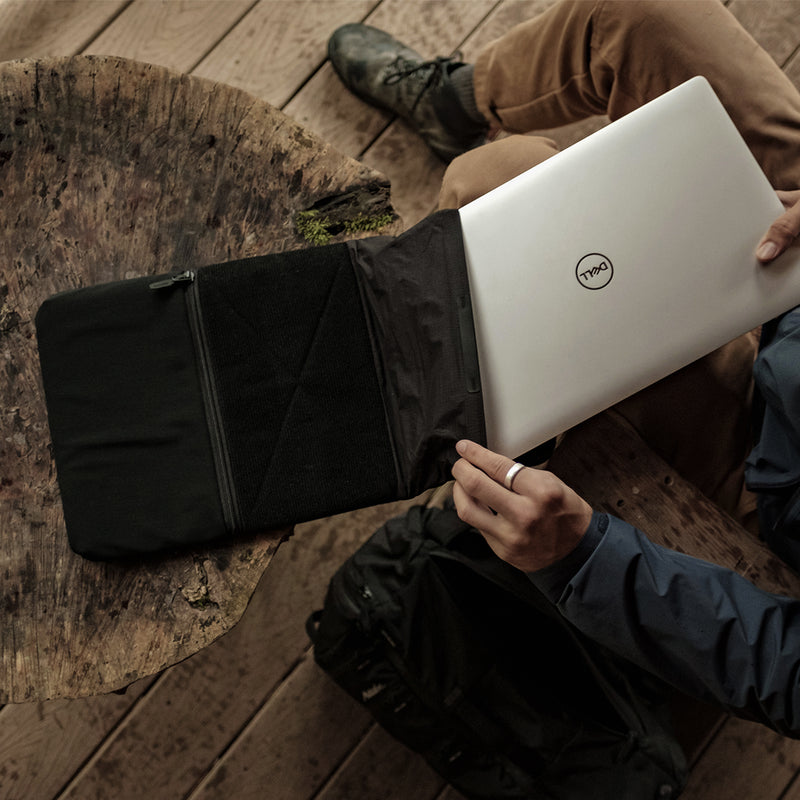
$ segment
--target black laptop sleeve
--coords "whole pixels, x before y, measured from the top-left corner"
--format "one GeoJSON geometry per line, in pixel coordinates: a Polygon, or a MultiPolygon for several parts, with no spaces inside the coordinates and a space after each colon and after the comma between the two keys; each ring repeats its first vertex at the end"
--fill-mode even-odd
{"type": "Polygon", "coordinates": [[[442,211],[398,237],[382,237],[248,259],[68,291],[49,298],[40,306],[36,324],[48,415],[68,535],[72,549],[86,557],[103,559],[204,542],[221,536],[270,529],[416,494],[448,480],[458,438],[485,441],[482,398],[467,276],[457,211],[442,211]]]}

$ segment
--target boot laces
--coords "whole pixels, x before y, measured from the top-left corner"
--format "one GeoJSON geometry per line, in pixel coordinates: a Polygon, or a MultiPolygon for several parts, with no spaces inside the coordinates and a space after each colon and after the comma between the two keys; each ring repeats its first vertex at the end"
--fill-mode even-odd
{"type": "Polygon", "coordinates": [[[413,112],[426,92],[440,83],[444,77],[448,65],[462,60],[461,52],[457,51],[450,56],[439,56],[434,59],[421,62],[409,60],[399,55],[389,67],[383,81],[384,85],[394,85],[406,79],[429,71],[427,78],[417,94],[411,107],[411,111],[413,112]]]}

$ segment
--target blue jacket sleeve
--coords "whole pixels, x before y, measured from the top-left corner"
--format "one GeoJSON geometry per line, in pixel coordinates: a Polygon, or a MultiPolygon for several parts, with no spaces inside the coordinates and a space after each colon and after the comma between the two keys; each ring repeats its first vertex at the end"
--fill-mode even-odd
{"type": "Polygon", "coordinates": [[[562,614],[586,635],[689,694],[724,706],[735,714],[761,722],[788,736],[800,736],[800,601],[767,593],[728,569],[657,546],[636,529],[613,517],[596,514],[583,543],[565,561],[530,575],[531,580],[555,603],[562,614]]]}

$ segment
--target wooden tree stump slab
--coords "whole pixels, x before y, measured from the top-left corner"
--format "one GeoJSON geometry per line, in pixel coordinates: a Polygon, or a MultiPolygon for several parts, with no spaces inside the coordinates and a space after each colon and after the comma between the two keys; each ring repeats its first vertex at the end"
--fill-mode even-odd
{"type": "Polygon", "coordinates": [[[382,233],[399,233],[400,225],[390,203],[388,182],[379,174],[342,155],[272,107],[237,89],[152,66],[107,56],[0,63],[0,358],[4,372],[0,413],[0,703],[110,692],[186,658],[235,625],[286,531],[266,533],[220,545],[126,564],[93,563],[69,551],[61,510],[40,377],[33,319],[41,302],[52,293],[75,287],[307,246],[310,218],[314,243],[356,236],[359,228],[381,228],[382,233]]]}
{"type": "Polygon", "coordinates": [[[549,468],[586,499],[594,508],[614,515],[638,528],[657,544],[734,570],[764,590],[800,598],[800,577],[761,542],[678,474],[647,446],[632,429],[612,411],[597,416],[570,431],[550,461],[549,468]]]}

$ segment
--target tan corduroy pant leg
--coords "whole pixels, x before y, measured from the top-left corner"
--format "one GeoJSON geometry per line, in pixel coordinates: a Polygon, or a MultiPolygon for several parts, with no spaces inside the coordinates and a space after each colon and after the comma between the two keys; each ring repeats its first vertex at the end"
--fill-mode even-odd
{"type": "MultiPolygon", "coordinates": [[[[516,133],[555,127],[600,113],[616,119],[697,74],[708,78],[775,188],[800,188],[800,96],[791,83],[718,0],[707,2],[615,0],[604,2],[562,2],[518,27],[483,49],[475,63],[475,89],[478,106],[486,116],[505,131],[516,133]]],[[[750,448],[750,405],[752,393],[752,362],[756,352],[757,336],[746,335],[615,407],[618,412],[679,472],[749,527],[754,527],[754,499],[743,489],[743,462],[750,448]]],[[[527,136],[511,136],[456,158],[445,174],[439,203],[443,207],[458,207],[557,152],[553,141],[527,136]]]]}

